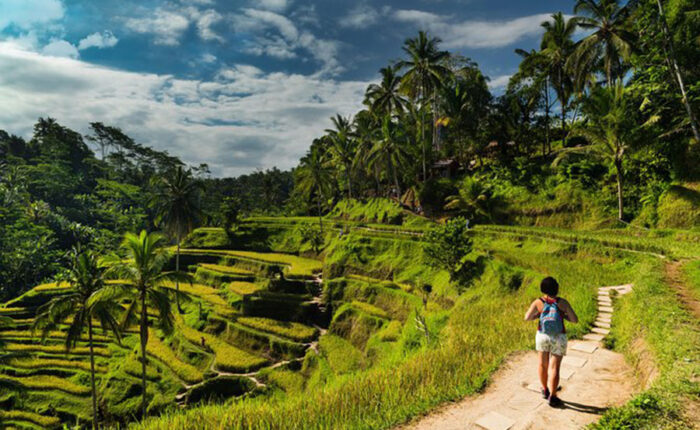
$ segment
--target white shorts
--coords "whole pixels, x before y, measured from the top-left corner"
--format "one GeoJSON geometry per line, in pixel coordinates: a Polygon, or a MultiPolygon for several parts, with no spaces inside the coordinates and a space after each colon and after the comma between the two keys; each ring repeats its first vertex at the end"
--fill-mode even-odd
{"type": "Polygon", "coordinates": [[[536,337],[536,351],[547,352],[554,355],[561,356],[566,355],[568,339],[565,333],[553,334],[553,335],[537,332],[536,337]]]}

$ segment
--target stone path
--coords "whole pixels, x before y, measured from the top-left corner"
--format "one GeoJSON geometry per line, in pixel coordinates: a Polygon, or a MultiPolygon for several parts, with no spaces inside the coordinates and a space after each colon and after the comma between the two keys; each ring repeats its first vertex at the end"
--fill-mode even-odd
{"type": "Polygon", "coordinates": [[[452,430],[463,429],[496,430],[555,429],[576,429],[597,420],[607,408],[625,403],[635,392],[633,372],[622,355],[606,349],[601,342],[609,332],[613,309],[613,295],[630,293],[632,285],[599,288],[598,301],[598,314],[591,333],[584,336],[584,340],[570,340],[567,354],[562,361],[561,376],[562,390],[559,395],[564,402],[563,408],[550,408],[540,394],[540,386],[537,376],[537,354],[533,351],[516,354],[492,377],[492,381],[483,394],[471,397],[439,409],[427,416],[401,427],[402,430],[425,430],[429,429],[452,430]]]}

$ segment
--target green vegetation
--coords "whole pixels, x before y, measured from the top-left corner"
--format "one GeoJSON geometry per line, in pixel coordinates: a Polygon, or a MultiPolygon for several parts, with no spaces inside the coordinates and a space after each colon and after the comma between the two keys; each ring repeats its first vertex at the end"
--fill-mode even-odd
{"type": "Polygon", "coordinates": [[[653,428],[675,429],[690,428],[691,424],[684,415],[683,404],[694,401],[700,393],[696,375],[700,372],[700,339],[697,335],[697,320],[683,310],[674,293],[662,280],[663,266],[661,261],[647,261],[642,263],[635,279],[635,293],[620,300],[620,309],[616,312],[611,341],[615,346],[626,353],[635,364],[642,378],[648,378],[657,371],[659,376],[652,381],[646,380],[651,386],[622,407],[609,410],[596,425],[590,427],[594,429],[653,428]],[[653,312],[648,310],[653,303],[653,312]]]}
{"type": "Polygon", "coordinates": [[[291,322],[283,322],[265,318],[245,317],[238,317],[236,322],[252,328],[284,337],[299,342],[308,342],[314,339],[318,335],[318,330],[312,327],[309,327],[302,324],[291,322]]]}
{"type": "Polygon", "coordinates": [[[568,333],[575,339],[587,331],[596,316],[596,286],[635,283],[634,292],[619,299],[608,346],[625,354],[640,376],[659,375],[628,404],[608,410],[593,429],[684,428],[690,425],[685,405],[700,396],[697,325],[663,277],[666,262],[681,260],[688,289],[700,299],[700,169],[700,135],[697,122],[700,70],[699,20],[692,0],[644,1],[579,0],[571,15],[561,11],[545,20],[538,49],[516,51],[523,59],[501,95],[491,95],[487,79],[473,60],[442,50],[440,40],[423,31],[403,43],[400,59],[381,69],[381,80],[367,87],[361,110],[348,117],[337,115],[292,171],[269,170],[235,178],[210,178],[207,166],[189,167],[175,156],[140,145],[116,128],[93,122],[86,138],[48,118],[40,118],[29,141],[0,131],[0,394],[2,426],[57,428],[70,425],[159,429],[221,428],[318,429],[392,428],[443,403],[478,393],[509,353],[532,348],[532,325],[515,318],[538,293],[538,280],[554,275],[581,319],[568,333]],[[102,153],[98,158],[85,141],[102,153]]]}

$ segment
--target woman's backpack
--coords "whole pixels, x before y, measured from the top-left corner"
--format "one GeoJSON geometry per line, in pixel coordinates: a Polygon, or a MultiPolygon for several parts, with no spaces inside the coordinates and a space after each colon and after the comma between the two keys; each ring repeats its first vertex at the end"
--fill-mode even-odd
{"type": "Polygon", "coordinates": [[[564,326],[562,313],[558,306],[558,299],[554,300],[541,299],[544,305],[543,311],[541,312],[539,320],[539,331],[546,334],[557,334],[564,333],[564,326]]]}

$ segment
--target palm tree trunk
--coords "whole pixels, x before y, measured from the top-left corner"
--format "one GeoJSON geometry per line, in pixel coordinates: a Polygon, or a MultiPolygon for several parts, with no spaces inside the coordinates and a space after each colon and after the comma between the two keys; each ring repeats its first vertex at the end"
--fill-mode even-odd
{"type": "Polygon", "coordinates": [[[319,219],[320,229],[321,236],[323,233],[323,227],[322,218],[321,205],[322,193],[319,192],[319,194],[317,197],[317,207],[319,219]]]}
{"type": "Polygon", "coordinates": [[[90,315],[88,322],[89,351],[90,358],[91,374],[91,392],[92,396],[93,418],[93,430],[96,430],[98,427],[98,419],[97,400],[95,378],[95,365],[93,345],[93,333],[92,318],[90,315]]]}
{"type": "MultiPolygon", "coordinates": [[[[176,272],[180,272],[180,249],[181,243],[180,235],[179,231],[177,235],[176,262],[176,272]]],[[[179,288],[179,279],[176,279],[176,303],[178,311],[182,315],[183,311],[180,305],[179,288]]]]}
{"type": "Polygon", "coordinates": [[[350,170],[350,165],[348,164],[346,164],[346,176],[348,183],[348,195],[349,199],[352,199],[353,194],[352,189],[352,184],[350,170]]]}
{"type": "Polygon", "coordinates": [[[546,149],[544,148],[549,148],[551,152],[550,133],[550,111],[549,88],[549,79],[548,75],[545,79],[545,145],[543,145],[543,156],[546,156],[546,149]]]}
{"type": "Polygon", "coordinates": [[[617,187],[618,207],[618,218],[620,221],[624,221],[623,216],[623,179],[622,164],[622,160],[616,158],[615,162],[616,172],[617,187]]]}
{"type": "Polygon", "coordinates": [[[393,163],[389,162],[392,167],[392,171],[394,179],[396,189],[397,193],[397,199],[400,203],[401,195],[401,191],[398,179],[397,171],[396,167],[393,163]]]}
{"type": "Polygon", "coordinates": [[[141,290],[141,319],[140,336],[141,350],[142,372],[142,419],[145,419],[147,414],[147,378],[146,380],[147,372],[146,349],[148,338],[148,323],[147,318],[146,295],[145,290],[141,290]]]}
{"type": "Polygon", "coordinates": [[[566,125],[566,109],[564,101],[561,101],[561,111],[562,133],[562,147],[566,147],[566,140],[567,136],[566,125]]]}
{"type": "Polygon", "coordinates": [[[686,110],[690,123],[693,134],[697,142],[700,142],[700,131],[699,131],[697,119],[688,100],[683,79],[677,62],[672,38],[670,36],[669,31],[661,1],[657,0],[661,23],[665,41],[668,48],[664,50],[668,60],[671,65],[672,70],[680,89],[682,97],[682,101],[686,110]]]}

